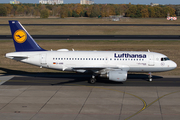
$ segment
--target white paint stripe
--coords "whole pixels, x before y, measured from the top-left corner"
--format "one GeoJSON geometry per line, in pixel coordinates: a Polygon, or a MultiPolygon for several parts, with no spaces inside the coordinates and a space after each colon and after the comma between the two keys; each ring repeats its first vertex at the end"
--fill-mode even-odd
{"type": "Polygon", "coordinates": [[[1,85],[7,81],[14,77],[15,76],[0,76],[0,85],[1,85]]]}

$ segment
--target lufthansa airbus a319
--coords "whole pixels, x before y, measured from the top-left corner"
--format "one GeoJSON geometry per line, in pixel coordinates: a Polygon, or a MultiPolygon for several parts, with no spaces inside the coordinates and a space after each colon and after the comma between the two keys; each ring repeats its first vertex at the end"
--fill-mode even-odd
{"type": "Polygon", "coordinates": [[[97,77],[105,77],[112,81],[123,82],[127,80],[127,76],[128,72],[148,72],[150,73],[149,77],[149,81],[153,81],[152,80],[151,72],[160,72],[172,70],[176,68],[177,64],[171,60],[165,55],[159,53],[147,51],[148,52],[138,51],[70,51],[66,49],[60,49],[56,51],[48,51],[40,47],[34,40],[31,36],[25,29],[18,21],[9,21],[9,23],[16,51],[11,53],[7,53],[5,57],[22,62],[42,67],[59,70],[66,71],[70,71],[79,72],[83,73],[88,72],[92,73],[92,78],[88,82],[92,84],[96,82],[97,77]]]}

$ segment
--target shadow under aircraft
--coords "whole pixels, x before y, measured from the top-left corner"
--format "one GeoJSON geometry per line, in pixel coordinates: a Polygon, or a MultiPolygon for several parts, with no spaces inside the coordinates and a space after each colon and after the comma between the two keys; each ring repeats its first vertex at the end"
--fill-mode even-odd
{"type": "Polygon", "coordinates": [[[88,84],[88,80],[91,76],[91,74],[74,73],[58,72],[29,72],[18,70],[14,70],[0,67],[0,70],[5,72],[2,76],[14,75],[18,75],[17,76],[6,82],[2,85],[47,85],[54,86],[59,85],[72,86],[76,85],[91,86],[169,86],[165,84],[164,81],[168,81],[168,80],[160,76],[152,76],[154,80],[153,82],[148,82],[148,75],[144,74],[128,74],[127,81],[125,82],[119,82],[109,81],[108,79],[104,78],[99,78],[96,84],[88,84]]]}

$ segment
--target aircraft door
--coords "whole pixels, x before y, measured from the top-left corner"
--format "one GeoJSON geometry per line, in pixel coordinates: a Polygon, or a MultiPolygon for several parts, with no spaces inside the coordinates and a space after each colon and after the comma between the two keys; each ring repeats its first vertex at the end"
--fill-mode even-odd
{"type": "Polygon", "coordinates": [[[149,55],[148,64],[148,66],[154,66],[154,55],[149,55]]]}
{"type": "Polygon", "coordinates": [[[46,67],[47,65],[47,54],[40,54],[40,62],[41,66],[42,66],[46,67]]]}

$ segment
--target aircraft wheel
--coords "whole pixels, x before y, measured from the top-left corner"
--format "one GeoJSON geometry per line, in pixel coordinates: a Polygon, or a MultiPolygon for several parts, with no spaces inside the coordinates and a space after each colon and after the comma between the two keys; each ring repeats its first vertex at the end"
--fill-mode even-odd
{"type": "Polygon", "coordinates": [[[91,78],[88,82],[91,84],[95,84],[96,83],[96,79],[95,78],[91,78]]]}

